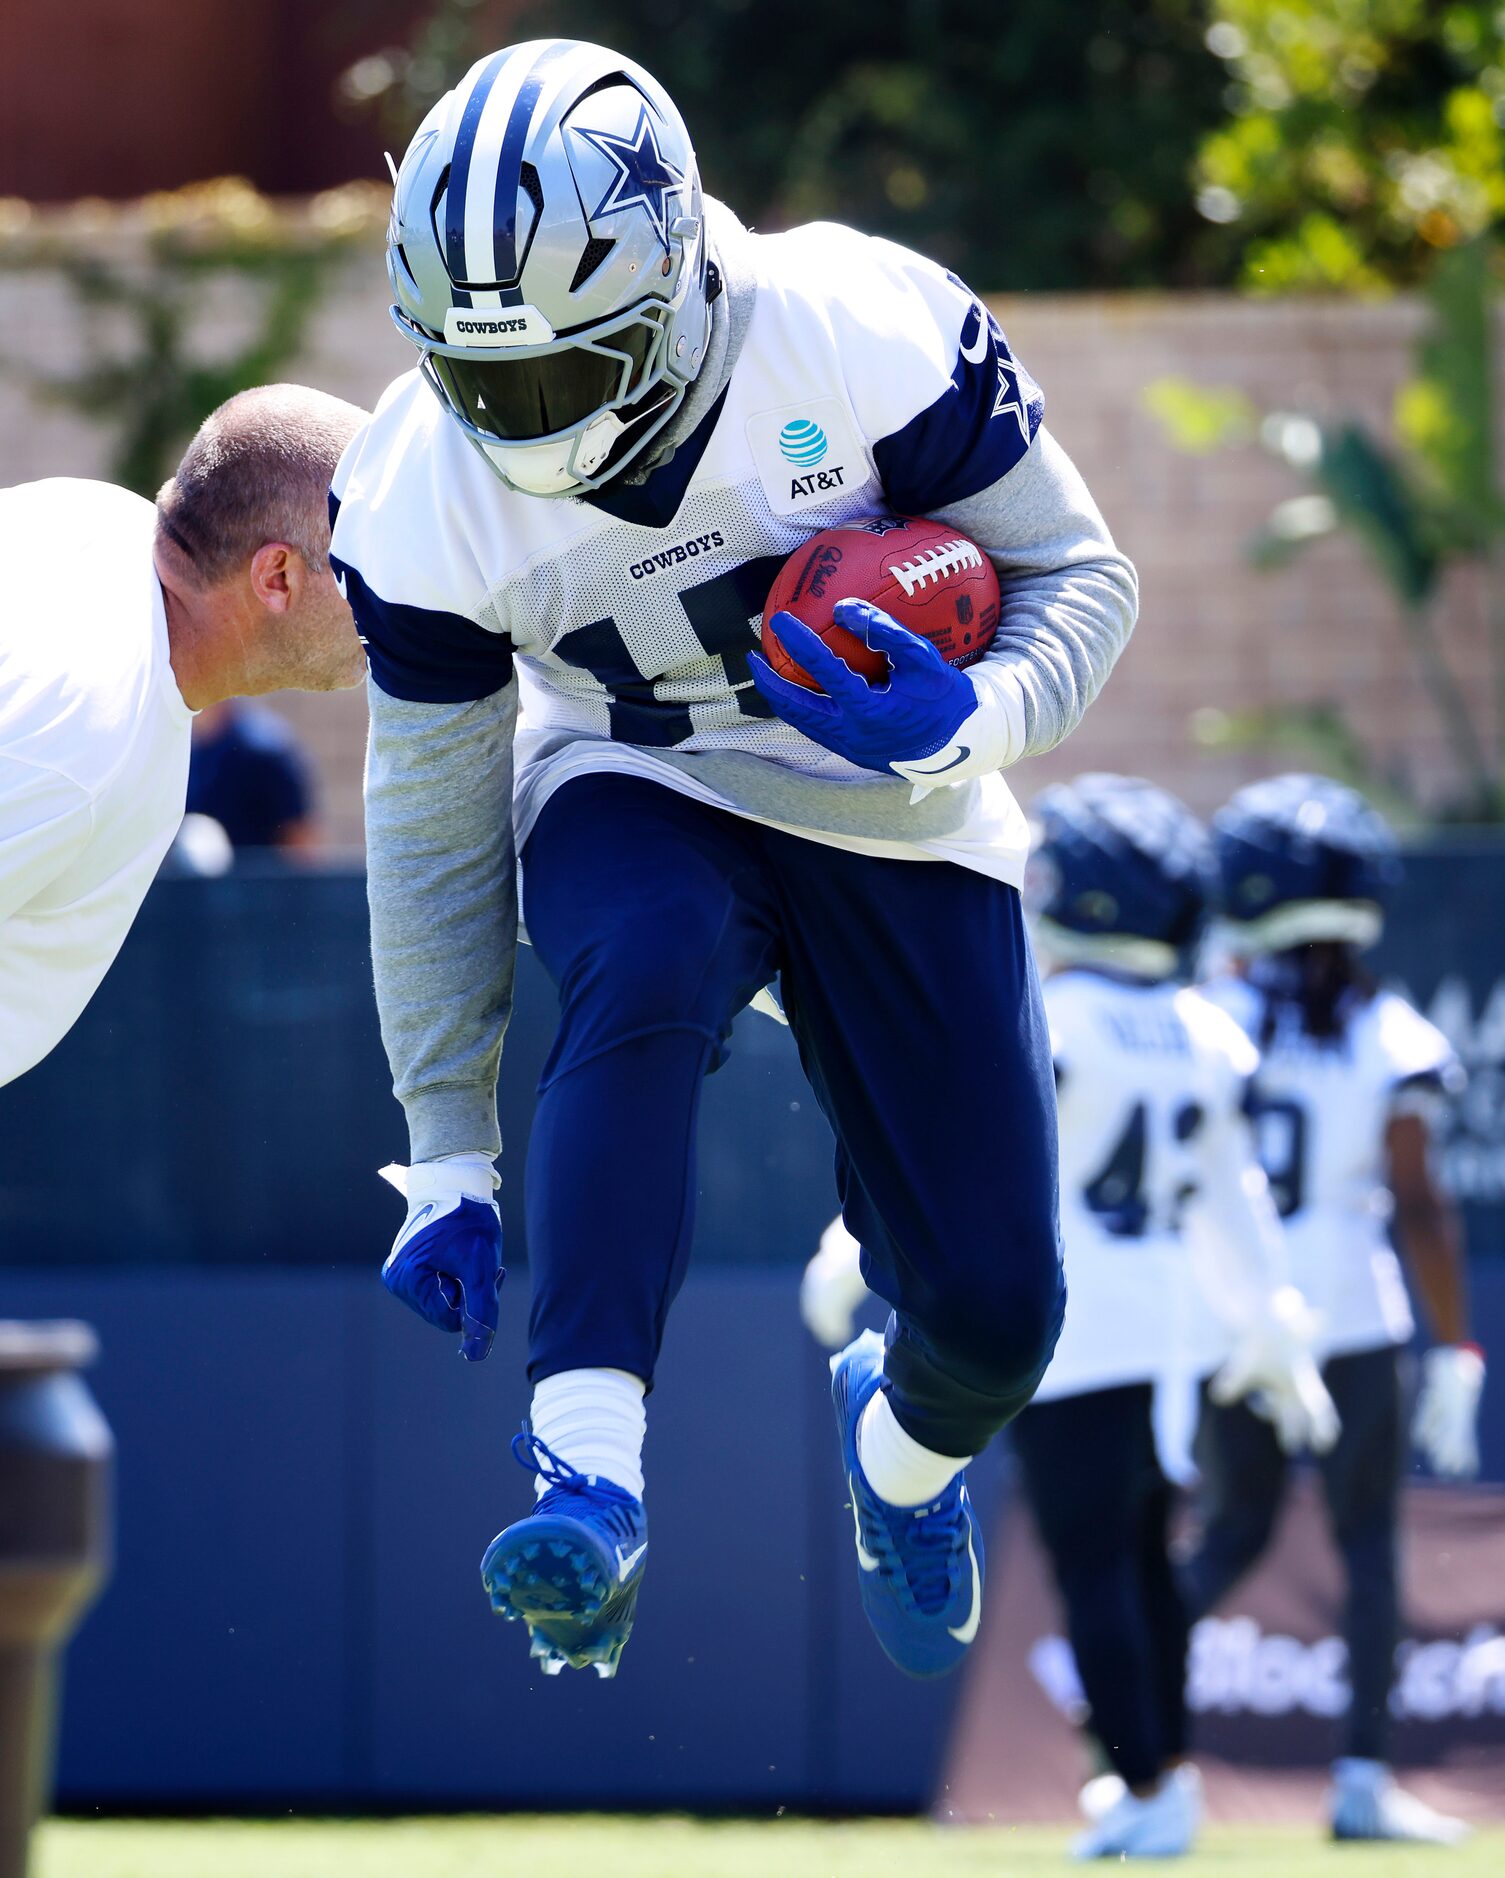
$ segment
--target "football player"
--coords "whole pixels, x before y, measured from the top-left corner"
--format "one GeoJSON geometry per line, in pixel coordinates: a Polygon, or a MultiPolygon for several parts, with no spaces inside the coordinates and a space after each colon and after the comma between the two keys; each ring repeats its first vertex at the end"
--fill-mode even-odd
{"type": "MultiPolygon", "coordinates": [[[[1280,1449],[1331,1445],[1337,1420],[1308,1349],[1308,1312],[1287,1279],[1283,1245],[1244,1109],[1256,1050],[1227,1015],[1181,981],[1204,918],[1210,869],[1205,831],[1174,797],[1139,779],[1090,774],[1041,794],[1027,892],[1040,950],[1054,965],[1044,989],[1059,1096],[1063,1246],[1072,1300],[1060,1341],[1034,1400],[1012,1426],[1022,1478],[1064,1602],[1069,1634],[1096,1735],[1117,1779],[1094,1783],[1101,1813],[1075,1847],[1078,1857],[1170,1857],[1189,1851],[1200,1819],[1200,1785],[1188,1761],[1184,1692],[1188,1624],[1167,1553],[1172,1492],[1156,1454],[1154,1385],[1182,1365],[1189,1265],[1234,1333],[1232,1353],[1210,1386],[1219,1402],[1254,1395],[1280,1449]]],[[[802,1282],[802,1313],[817,1335],[830,1340],[861,1290],[855,1246],[834,1222],[802,1282]]]]}
{"type": "Polygon", "coordinates": [[[409,1212],[383,1272],[389,1289],[481,1358],[498,1322],[495,1083],[514,974],[516,854],[530,941],[561,994],[561,1025],[540,1086],[527,1163],[531,1427],[515,1445],[541,1496],[486,1552],[482,1577],[496,1611],[526,1622],[542,1665],[615,1671],[645,1572],[644,1400],[692,1240],[698,1098],[741,1006],[776,975],[806,1070],[838,1138],[837,1188],[894,1317],[887,1350],[853,1350],[838,1381],[866,1610],[896,1662],[919,1676],[949,1670],[975,1635],[982,1563],[961,1475],[968,1459],[1030,1399],[1062,1317],[1049,1042],[1018,903],[1026,832],[1001,771],[1067,735],[1106,678],[1136,614],[1136,581],[1066,455],[1041,425],[1042,397],[981,300],[940,265],[834,224],[757,237],[701,190],[689,135],[673,103],[649,73],[605,48],[544,39],[483,58],[422,123],[397,172],[388,254],[396,325],[418,354],[340,465],[333,550],[371,658],[367,826],[375,979],[385,1042],[410,1131],[409,1212]],[[989,655],[964,672],[859,598],[841,618],[889,659],[888,682],[869,686],[788,614],[776,630],[822,690],[785,683],[758,656],[763,601],[784,558],[823,526],[887,511],[939,518],[982,545],[1003,578],[1002,616],[989,655]]]}
{"type": "MultiPolygon", "coordinates": [[[[1440,1476],[1468,1476],[1479,1468],[1476,1423],[1485,1365],[1470,1338],[1458,1218],[1435,1182],[1429,1156],[1446,1100],[1463,1075],[1448,1041],[1397,993],[1380,990],[1362,965],[1362,950],[1376,942],[1400,869],[1393,839],[1381,818],[1353,791],[1316,775],[1285,775],[1241,790],[1213,820],[1224,938],[1241,969],[1209,986],[1261,1050],[1255,1111],[1263,1161],[1286,1228],[1295,1279],[1318,1312],[1323,1374],[1342,1418],[1342,1434],[1319,1468],[1348,1587],[1344,1620],[1352,1686],[1344,1756],[1335,1763],[1330,1816],[1334,1837],[1454,1843],[1466,1830],[1397,1787],[1387,1767],[1390,1692],[1397,1636],[1397,1518],[1405,1449],[1401,1358],[1415,1327],[1391,1235],[1404,1255],[1434,1332],[1411,1432],[1418,1449],[1440,1476]]],[[[1268,1427],[1239,1406],[1208,1402],[1196,1438],[1205,1527],[1186,1579],[1196,1615],[1209,1610],[1258,1558],[1269,1539],[1286,1480],[1287,1460],[1268,1427]]]]}
{"type": "Polygon", "coordinates": [[[108,970],[184,818],[193,713],[227,698],[286,688],[325,690],[359,683],[364,663],[352,620],[328,568],[327,479],[367,413],[319,391],[283,384],[241,393],[208,417],[155,504],[108,484],[58,477],[0,491],[0,547],[8,572],[7,622],[0,664],[0,1084],[17,1077],[47,1054],[75,1022],[108,970]]]}

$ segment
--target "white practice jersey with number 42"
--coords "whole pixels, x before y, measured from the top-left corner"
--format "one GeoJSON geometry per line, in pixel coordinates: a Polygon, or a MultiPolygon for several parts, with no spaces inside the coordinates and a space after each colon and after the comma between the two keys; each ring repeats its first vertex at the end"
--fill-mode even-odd
{"type": "Polygon", "coordinates": [[[1171,983],[1145,985],[1078,968],[1055,973],[1043,987],[1058,1081],[1062,1237],[1069,1295],[1064,1330],[1038,1395],[1041,1400],[1162,1378],[1185,1365],[1193,1278],[1179,1232],[1182,1211],[1215,1175],[1208,1147],[1214,1129],[1236,1126],[1258,1058],[1245,1032],[1197,990],[1171,983]]]}

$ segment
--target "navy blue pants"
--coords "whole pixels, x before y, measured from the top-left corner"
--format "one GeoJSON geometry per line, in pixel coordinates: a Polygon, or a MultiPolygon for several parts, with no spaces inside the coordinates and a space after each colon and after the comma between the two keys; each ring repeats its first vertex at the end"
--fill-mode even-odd
{"type": "Polygon", "coordinates": [[[1174,1495],[1155,1454],[1151,1385],[1142,1382],[1032,1404],[1010,1434],[1037,1524],[1065,1607],[1069,1635],[1090,1712],[1090,1725],[1114,1769],[1132,1788],[1148,1784],[1186,1751],[1187,1726],[1184,1690],[1189,1623],[1170,1560],[1170,1519],[1174,1495]]]}
{"type": "MultiPolygon", "coordinates": [[[[1347,1582],[1342,1632],[1348,1647],[1352,1697],[1344,1729],[1344,1754],[1358,1758],[1387,1760],[1391,1720],[1388,1704],[1399,1632],[1398,1545],[1399,1493],[1408,1450],[1399,1350],[1389,1346],[1329,1358],[1321,1372],[1342,1420],[1338,1443],[1316,1463],[1347,1582]]],[[[1278,1446],[1272,1426],[1241,1403],[1213,1405],[1205,1391],[1194,1452],[1202,1481],[1197,1503],[1202,1530],[1196,1550],[1185,1564],[1184,1589],[1195,1618],[1211,1610],[1259,1559],[1272,1535],[1292,1463],[1278,1446]]]]}
{"type": "Polygon", "coordinates": [[[523,853],[524,908],[530,937],[562,1000],[561,1026],[541,1080],[525,1179],[532,1289],[529,1373],[533,1380],[579,1366],[617,1366],[651,1382],[668,1309],[683,1278],[693,1230],[698,1103],[705,1075],[724,1061],[734,1016],[777,974],[803,1067],[837,1137],[836,1186],[871,1288],[892,1307],[886,1370],[897,1419],[922,1444],[941,1454],[973,1454],[1027,1403],[1054,1348],[1065,1300],[1058,1245],[1055,1110],[1048,1032],[1016,891],[964,868],[861,857],[759,826],[638,778],[595,774],[565,783],[544,807],[523,853]]]}

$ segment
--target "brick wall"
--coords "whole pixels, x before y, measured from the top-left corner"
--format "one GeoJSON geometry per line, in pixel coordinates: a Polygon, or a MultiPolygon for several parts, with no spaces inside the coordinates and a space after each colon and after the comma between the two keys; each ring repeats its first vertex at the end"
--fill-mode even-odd
{"type": "MultiPolygon", "coordinates": [[[[1167,373],[1239,386],[1261,406],[1353,412],[1384,424],[1420,318],[1414,305],[1294,302],[1256,306],[1223,296],[1050,298],[1027,296],[999,302],[1009,337],[1045,388],[1050,424],[1077,460],[1120,541],[1138,563],[1144,592],[1140,627],[1110,687],[1065,748],[1027,766],[1023,790],[1091,765],[1133,770],[1164,780],[1206,810],[1242,779],[1296,760],[1290,752],[1205,753],[1191,737],[1191,715],[1204,707],[1241,712],[1267,704],[1336,700],[1384,767],[1414,774],[1431,797],[1445,796],[1454,777],[1446,743],[1422,691],[1386,590],[1348,541],[1324,543],[1279,575],[1257,574],[1243,561],[1242,546],[1274,502],[1299,490],[1291,473],[1253,450],[1192,459],[1169,448],[1140,402],[1144,385],[1167,373]]],[[[109,440],[97,427],[31,398],[4,359],[47,372],[75,371],[88,343],[72,301],[50,276],[0,273],[0,484],[48,475],[102,475],[109,440]]],[[[317,318],[307,354],[290,374],[367,404],[409,358],[387,320],[385,283],[377,256],[353,262],[317,318]]],[[[338,847],[358,846],[363,703],[353,696],[277,700],[309,743],[320,776],[330,837],[338,847]]],[[[1477,580],[1462,576],[1447,597],[1447,635],[1476,697],[1488,697],[1483,598],[1477,580]]]]}
{"type": "MultiPolygon", "coordinates": [[[[1253,449],[1192,458],[1170,448],[1141,403],[1143,386],[1166,374],[1240,387],[1260,408],[1357,415],[1385,427],[1422,316],[1414,304],[1326,302],[1245,303],[1225,296],[1127,297],[1068,300],[1018,299],[1001,307],[1012,341],[1046,389],[1048,420],[1081,466],[1117,537],[1139,566],[1142,588],[1141,624],[1104,696],[1066,747],[1029,767],[1032,781],[1099,763],[1161,777],[1205,810],[1250,776],[1306,760],[1291,750],[1208,754],[1191,739],[1191,717],[1202,708],[1241,713],[1280,703],[1337,702],[1383,772],[1411,775],[1429,800],[1444,799],[1457,782],[1447,744],[1416,675],[1390,593],[1350,540],[1321,542],[1279,574],[1255,572],[1242,550],[1273,504],[1304,487],[1286,467],[1253,449]]],[[[1444,638],[1476,699],[1489,693],[1482,584],[1465,572],[1446,593],[1444,638]]]]}

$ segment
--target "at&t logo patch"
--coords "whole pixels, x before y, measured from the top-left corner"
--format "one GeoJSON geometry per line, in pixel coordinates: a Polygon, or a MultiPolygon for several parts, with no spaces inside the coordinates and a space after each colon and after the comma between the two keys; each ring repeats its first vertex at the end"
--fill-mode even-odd
{"type": "Polygon", "coordinates": [[[809,419],[793,419],[783,426],[779,434],[778,445],[781,454],[791,463],[803,469],[810,469],[821,463],[828,453],[828,438],[820,425],[809,419]]]}
{"type": "Polygon", "coordinates": [[[746,434],[771,513],[788,516],[842,502],[874,482],[874,472],[851,414],[842,400],[826,398],[755,414],[746,420],[746,434]]]}

